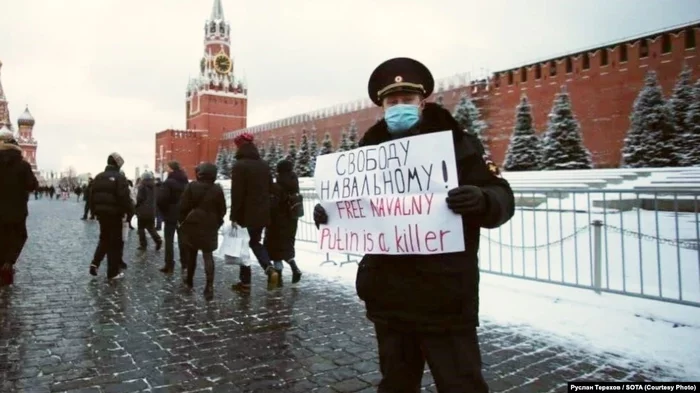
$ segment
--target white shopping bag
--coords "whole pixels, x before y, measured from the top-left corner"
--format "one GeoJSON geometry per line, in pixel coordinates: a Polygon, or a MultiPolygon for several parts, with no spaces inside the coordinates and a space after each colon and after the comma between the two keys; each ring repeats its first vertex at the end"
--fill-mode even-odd
{"type": "Polygon", "coordinates": [[[227,264],[236,264],[246,266],[250,265],[249,235],[246,229],[239,227],[233,228],[230,222],[226,222],[222,228],[223,235],[223,239],[220,246],[216,251],[217,256],[224,259],[227,264]]]}

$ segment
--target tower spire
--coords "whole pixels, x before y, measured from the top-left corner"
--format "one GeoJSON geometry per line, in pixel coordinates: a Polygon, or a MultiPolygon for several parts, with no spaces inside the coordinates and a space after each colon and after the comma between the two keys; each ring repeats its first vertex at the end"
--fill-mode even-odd
{"type": "Polygon", "coordinates": [[[220,20],[224,20],[224,14],[223,7],[221,1],[222,0],[214,0],[212,11],[210,19],[212,21],[220,20]]]}
{"type": "Polygon", "coordinates": [[[1,73],[2,65],[2,61],[0,61],[0,101],[2,101],[6,100],[6,99],[2,85],[1,73]]]}
{"type": "MultiPolygon", "coordinates": [[[[0,128],[5,127],[13,131],[13,127],[10,118],[8,103],[3,89],[1,75],[1,71],[0,74],[0,128]]],[[[2,67],[2,63],[0,60],[0,71],[2,67]]]]}

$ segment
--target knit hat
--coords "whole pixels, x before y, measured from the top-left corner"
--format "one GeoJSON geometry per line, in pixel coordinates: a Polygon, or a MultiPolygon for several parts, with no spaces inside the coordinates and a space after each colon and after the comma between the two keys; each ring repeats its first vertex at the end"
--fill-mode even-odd
{"type": "Polygon", "coordinates": [[[290,160],[284,159],[277,163],[276,168],[278,173],[288,173],[293,171],[293,164],[290,160]]]}
{"type": "Polygon", "coordinates": [[[182,169],[181,168],[179,162],[175,161],[171,161],[167,163],[168,167],[174,171],[182,169]]]}
{"type": "Polygon", "coordinates": [[[119,153],[113,152],[108,157],[108,165],[118,166],[116,167],[120,168],[122,167],[124,163],[124,159],[122,157],[119,153]]]}
{"type": "Polygon", "coordinates": [[[234,140],[235,145],[238,147],[246,143],[251,143],[255,140],[252,134],[246,132],[242,134],[235,137],[234,140]]]}

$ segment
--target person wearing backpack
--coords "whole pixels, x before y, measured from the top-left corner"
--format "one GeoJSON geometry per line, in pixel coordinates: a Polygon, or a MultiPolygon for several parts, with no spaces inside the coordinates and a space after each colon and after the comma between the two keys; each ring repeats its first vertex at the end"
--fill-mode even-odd
{"type": "Polygon", "coordinates": [[[276,167],[277,173],[277,181],[271,187],[271,220],[265,231],[264,245],[279,276],[278,287],[283,285],[282,275],[283,267],[282,261],[287,262],[292,270],[292,284],[300,282],[302,274],[295,261],[295,240],[299,216],[303,216],[303,206],[301,196],[299,192],[299,182],[297,174],[293,170],[293,163],[286,159],[279,162],[276,167]]]}
{"type": "Polygon", "coordinates": [[[196,169],[196,180],[185,187],[180,201],[179,216],[179,230],[182,236],[179,240],[182,244],[187,272],[184,282],[190,290],[193,286],[193,279],[196,266],[198,252],[202,250],[206,280],[204,295],[207,300],[211,300],[213,296],[214,264],[213,253],[218,247],[218,230],[224,222],[224,218],[226,214],[226,201],[222,188],[216,183],[217,167],[211,163],[202,163],[196,169]]]}

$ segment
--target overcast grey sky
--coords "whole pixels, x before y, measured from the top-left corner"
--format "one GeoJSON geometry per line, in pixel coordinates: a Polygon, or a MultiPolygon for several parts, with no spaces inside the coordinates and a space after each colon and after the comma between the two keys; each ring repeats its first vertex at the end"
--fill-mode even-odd
{"type": "MultiPolygon", "coordinates": [[[[321,107],[365,97],[367,78],[375,66],[393,56],[415,57],[430,67],[436,78],[482,68],[494,71],[607,41],[700,19],[700,0],[437,0],[223,0],[225,14],[232,27],[232,46],[237,74],[244,72],[249,86],[249,126],[321,107]]],[[[38,163],[41,169],[62,170],[73,164],[80,172],[101,172],[111,151],[119,151],[125,158],[126,175],[133,176],[134,166],[153,165],[154,133],[167,128],[185,127],[184,96],[189,75],[196,75],[203,48],[203,23],[209,16],[213,0],[0,0],[0,59],[4,64],[1,75],[14,124],[27,103],[36,120],[35,135],[39,142],[38,163]]]]}

